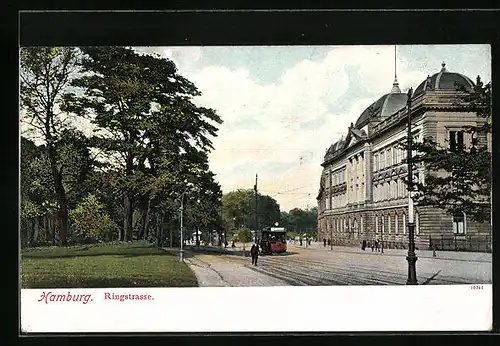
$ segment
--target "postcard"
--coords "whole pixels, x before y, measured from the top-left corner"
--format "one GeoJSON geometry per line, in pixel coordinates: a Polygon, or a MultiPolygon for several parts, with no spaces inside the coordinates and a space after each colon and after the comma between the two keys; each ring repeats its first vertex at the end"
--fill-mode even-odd
{"type": "Polygon", "coordinates": [[[269,46],[123,46],[20,47],[20,156],[21,330],[25,333],[144,332],[227,332],[488,331],[492,325],[491,101],[491,50],[489,45],[269,46]]]}

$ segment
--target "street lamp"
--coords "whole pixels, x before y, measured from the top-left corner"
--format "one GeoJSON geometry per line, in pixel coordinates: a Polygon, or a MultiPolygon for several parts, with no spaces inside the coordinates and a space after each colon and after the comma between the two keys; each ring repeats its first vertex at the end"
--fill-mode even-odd
{"type": "Polygon", "coordinates": [[[183,262],[183,221],[184,201],[184,197],[188,191],[191,187],[191,183],[190,185],[188,182],[187,187],[181,195],[180,198],[181,198],[180,213],[180,257],[179,255],[180,262],[183,262]]]}
{"type": "Polygon", "coordinates": [[[331,222],[329,226],[330,230],[330,250],[333,250],[333,228],[331,222]]]}
{"type": "Polygon", "coordinates": [[[411,97],[413,91],[411,87],[408,92],[408,101],[407,99],[408,114],[407,153],[408,170],[407,174],[408,184],[408,235],[408,253],[406,258],[408,262],[408,276],[406,284],[409,285],[417,285],[418,283],[416,275],[416,265],[417,257],[415,253],[414,232],[415,228],[413,208],[414,208],[412,195],[413,187],[412,158],[412,145],[411,122],[411,97]]]}

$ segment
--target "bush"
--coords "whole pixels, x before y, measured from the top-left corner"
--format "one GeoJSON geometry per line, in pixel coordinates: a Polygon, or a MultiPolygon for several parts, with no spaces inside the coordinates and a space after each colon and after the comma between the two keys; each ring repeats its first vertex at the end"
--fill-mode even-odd
{"type": "Polygon", "coordinates": [[[99,240],[110,241],[116,239],[118,232],[118,227],[110,218],[106,212],[103,205],[95,195],[89,195],[82,200],[78,205],[76,209],[70,211],[70,217],[74,238],[79,242],[91,243],[99,240]]]}

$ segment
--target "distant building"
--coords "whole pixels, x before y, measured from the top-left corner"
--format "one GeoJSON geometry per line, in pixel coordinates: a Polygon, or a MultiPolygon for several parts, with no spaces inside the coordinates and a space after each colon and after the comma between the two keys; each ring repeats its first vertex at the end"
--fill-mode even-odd
{"type": "MultiPolygon", "coordinates": [[[[383,242],[385,248],[408,248],[407,225],[408,192],[403,181],[407,173],[406,152],[398,147],[398,143],[405,140],[407,133],[407,93],[402,93],[395,78],[392,90],[369,106],[349,128],[345,137],[330,146],[324,157],[318,199],[318,240],[333,238],[333,245],[359,246],[362,240],[383,242]]],[[[458,84],[470,91],[474,85],[471,79],[461,74],[447,71],[443,62],[441,71],[430,76],[417,87],[412,97],[412,132],[417,142],[430,135],[440,144],[470,146],[471,138],[463,131],[465,127],[478,124],[481,120],[475,113],[468,112],[456,104],[464,94],[456,89],[458,84]]],[[[435,207],[415,205],[416,236],[414,240],[418,249],[428,249],[431,243],[439,249],[482,251],[491,251],[491,224],[473,223],[465,214],[452,216],[435,207]]],[[[416,179],[423,179],[423,167],[414,172],[416,179]]],[[[491,149],[491,137],[481,139],[491,149]]]]}

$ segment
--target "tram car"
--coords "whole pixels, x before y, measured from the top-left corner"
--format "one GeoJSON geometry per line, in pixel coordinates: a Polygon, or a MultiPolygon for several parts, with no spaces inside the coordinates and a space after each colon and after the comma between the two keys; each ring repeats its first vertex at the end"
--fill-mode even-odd
{"type": "Polygon", "coordinates": [[[286,233],[286,229],[282,227],[266,227],[261,230],[255,232],[255,240],[257,244],[259,244],[261,250],[261,254],[265,255],[269,255],[277,253],[285,253],[287,250],[286,233]]]}

